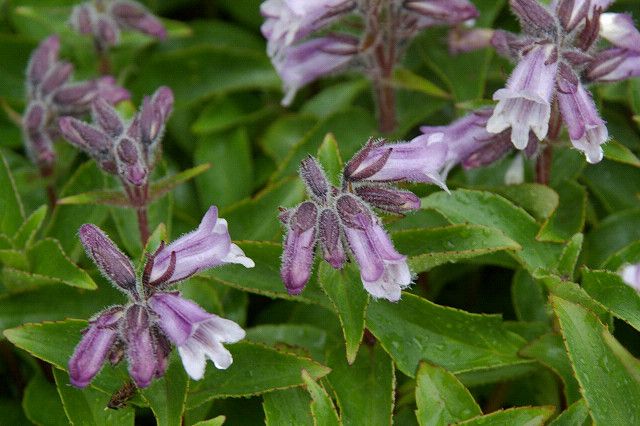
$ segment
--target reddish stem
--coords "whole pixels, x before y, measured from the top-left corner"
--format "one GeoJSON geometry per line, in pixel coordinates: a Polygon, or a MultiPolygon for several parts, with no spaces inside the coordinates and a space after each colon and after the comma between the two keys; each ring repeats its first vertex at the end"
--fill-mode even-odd
{"type": "Polygon", "coordinates": [[[390,133],[395,129],[396,123],[396,105],[395,92],[389,83],[389,80],[384,78],[374,81],[374,86],[378,115],[379,132],[386,133],[390,133]]]}
{"type": "Polygon", "coordinates": [[[545,143],[536,163],[536,180],[538,184],[548,185],[550,181],[551,168],[552,160],[552,149],[551,144],[545,143]]]}
{"type": "Polygon", "coordinates": [[[143,246],[145,246],[149,238],[150,233],[149,232],[148,219],[146,207],[136,209],[137,214],[138,224],[141,241],[143,246]]]}

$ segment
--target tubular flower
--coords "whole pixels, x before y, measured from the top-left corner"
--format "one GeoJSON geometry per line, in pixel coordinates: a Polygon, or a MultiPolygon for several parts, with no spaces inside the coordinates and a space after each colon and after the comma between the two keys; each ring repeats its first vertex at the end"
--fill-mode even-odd
{"type": "Polygon", "coordinates": [[[102,99],[109,104],[113,105],[130,97],[128,91],[116,85],[115,80],[109,76],[81,82],[70,82],[75,67],[68,62],[59,60],[60,41],[58,36],[53,35],[42,41],[32,54],[27,69],[27,105],[22,121],[22,127],[26,149],[31,159],[45,175],[51,173],[55,160],[55,153],[53,149],[53,142],[59,135],[57,119],[63,115],[78,117],[90,112],[92,102],[97,99],[102,99]]]}
{"type": "MultiPolygon", "coordinates": [[[[86,224],[79,229],[80,239],[88,255],[112,284],[127,295],[128,301],[125,305],[113,306],[94,316],[69,361],[69,371],[72,384],[77,387],[86,387],[98,373],[107,359],[114,365],[122,359],[122,354],[126,354],[129,373],[138,387],[146,387],[156,378],[163,376],[167,367],[172,344],[177,346],[186,371],[195,380],[202,379],[205,368],[205,356],[214,361],[216,368],[227,369],[232,363],[232,356],[221,343],[234,343],[242,339],[246,333],[236,323],[206,312],[196,304],[181,297],[178,292],[166,290],[170,285],[187,277],[183,271],[189,271],[189,275],[206,268],[228,263],[241,263],[247,267],[253,267],[253,261],[245,257],[240,248],[231,243],[226,228],[217,228],[216,238],[209,238],[209,226],[201,227],[194,233],[201,236],[195,244],[192,237],[187,244],[184,237],[166,247],[163,243],[156,252],[148,256],[142,277],[138,279],[135,275],[133,264],[97,226],[86,224]],[[157,257],[164,254],[170,249],[169,261],[160,275],[155,271],[157,257]],[[198,252],[189,251],[185,254],[185,246],[198,252]],[[193,261],[194,254],[199,257],[198,263],[193,261]]],[[[216,208],[212,206],[203,220],[203,224],[215,226],[216,221],[223,222],[216,217],[216,208]]]]}
{"type": "Polygon", "coordinates": [[[525,149],[531,139],[531,131],[539,141],[545,139],[549,130],[549,121],[557,119],[550,116],[554,102],[559,103],[557,108],[569,132],[570,139],[574,147],[584,153],[590,163],[599,162],[603,156],[601,145],[608,140],[608,132],[585,85],[592,82],[616,81],[640,75],[640,32],[635,28],[629,14],[602,13],[613,2],[609,0],[554,0],[547,7],[536,0],[510,0],[510,7],[520,21],[523,33],[519,35],[501,31],[494,31],[492,43],[498,52],[518,62],[505,88],[497,91],[493,98],[499,102],[487,124],[488,132],[499,133],[511,128],[511,140],[516,148],[525,149]],[[598,42],[601,37],[613,45],[600,50],[598,42]]]}

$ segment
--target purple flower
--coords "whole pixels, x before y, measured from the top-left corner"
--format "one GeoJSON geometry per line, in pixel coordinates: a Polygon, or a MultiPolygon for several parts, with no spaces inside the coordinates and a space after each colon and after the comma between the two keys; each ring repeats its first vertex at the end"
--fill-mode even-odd
{"type": "Polygon", "coordinates": [[[446,190],[446,185],[440,174],[446,161],[447,151],[447,146],[443,139],[443,133],[436,133],[429,135],[421,135],[408,142],[389,144],[382,142],[371,141],[345,166],[345,178],[351,181],[365,180],[383,182],[406,181],[432,183],[437,184],[446,190]]]}
{"type": "Polygon", "coordinates": [[[217,369],[226,369],[233,363],[232,355],[221,344],[237,342],[245,337],[245,332],[239,325],[232,321],[208,313],[196,304],[179,296],[175,293],[159,293],[149,298],[149,307],[159,316],[158,324],[170,341],[177,346],[180,355],[185,369],[191,378],[198,380],[203,377],[207,358],[211,359],[217,369]]]}
{"type": "Polygon", "coordinates": [[[403,4],[404,8],[409,11],[414,12],[417,19],[417,27],[421,29],[437,25],[455,25],[479,16],[478,11],[473,4],[466,0],[405,0],[403,4]]]}
{"type": "Polygon", "coordinates": [[[636,77],[640,76],[640,51],[636,51],[620,48],[612,48],[603,51],[596,55],[587,72],[587,75],[590,80],[598,82],[612,82],[624,80],[632,77],[636,77]]]}
{"type": "Polygon", "coordinates": [[[247,267],[253,267],[253,261],[245,257],[238,247],[230,243],[225,221],[216,219],[216,209],[212,206],[198,230],[174,242],[171,246],[168,264],[159,277],[153,273],[157,258],[165,255],[164,244],[153,254],[148,255],[142,276],[137,280],[132,263],[98,227],[90,224],[83,225],[78,232],[88,255],[107,279],[129,297],[126,305],[110,307],[91,320],[88,327],[69,361],[69,371],[72,385],[79,387],[86,387],[99,371],[107,358],[113,365],[122,359],[122,353],[126,354],[130,376],[138,387],[146,387],[156,378],[163,376],[166,370],[172,342],[177,346],[187,373],[196,380],[202,378],[205,367],[205,356],[213,360],[217,368],[228,368],[232,361],[231,356],[221,343],[234,343],[244,337],[244,331],[234,322],[207,313],[194,303],[180,297],[177,292],[169,292],[164,289],[171,284],[205,268],[240,260],[247,267]],[[224,258],[218,258],[222,246],[227,252],[224,258]],[[211,234],[211,228],[217,228],[218,232],[211,234]],[[193,259],[201,255],[199,264],[193,259]],[[193,238],[198,234],[203,238],[193,238]]]}
{"type": "Polygon", "coordinates": [[[610,13],[602,13],[600,16],[600,36],[613,44],[614,46],[636,51],[640,51],[640,32],[635,27],[632,17],[628,14],[610,13]]]}
{"type": "Polygon", "coordinates": [[[337,210],[350,248],[360,267],[361,278],[366,290],[375,297],[396,301],[400,300],[401,290],[411,284],[411,275],[406,261],[406,257],[397,252],[387,234],[378,222],[377,218],[356,198],[345,193],[336,202],[337,210]]]}
{"type": "Polygon", "coordinates": [[[487,122],[487,130],[492,133],[500,133],[510,127],[511,131],[511,139],[516,148],[525,149],[529,141],[529,132],[533,131],[540,141],[547,136],[551,107],[551,102],[554,91],[558,61],[553,58],[554,47],[550,45],[543,45],[534,48],[526,54],[516,67],[507,83],[507,87],[494,93],[493,99],[499,101],[492,116],[487,122]]]}
{"type": "Polygon", "coordinates": [[[121,29],[131,29],[162,40],[166,38],[166,30],[160,20],[137,2],[125,0],[92,0],[74,7],[70,19],[71,26],[78,32],[85,35],[92,34],[97,48],[102,51],[119,43],[121,29]]]}
{"type": "Polygon", "coordinates": [[[625,283],[637,291],[640,291],[640,264],[631,264],[623,267],[621,271],[620,270],[620,275],[625,283]]]}
{"type": "Polygon", "coordinates": [[[303,289],[310,277],[313,262],[317,233],[318,208],[313,202],[307,201],[299,205],[290,216],[287,222],[288,230],[286,234],[284,243],[283,260],[281,268],[281,277],[289,294],[299,294],[303,289]]]}

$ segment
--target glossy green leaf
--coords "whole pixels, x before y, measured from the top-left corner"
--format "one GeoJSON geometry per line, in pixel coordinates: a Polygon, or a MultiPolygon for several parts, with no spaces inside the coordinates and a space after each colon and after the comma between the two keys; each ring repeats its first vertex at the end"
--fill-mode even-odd
{"type": "Polygon", "coordinates": [[[422,272],[445,263],[452,263],[486,254],[504,250],[515,251],[521,249],[520,245],[507,237],[501,231],[484,226],[463,224],[444,227],[421,229],[409,229],[392,233],[392,237],[398,250],[409,257],[409,264],[414,272],[422,272]]]}
{"type": "Polygon", "coordinates": [[[585,307],[598,315],[601,321],[606,322],[609,317],[608,309],[595,300],[580,286],[574,282],[568,281],[554,275],[535,275],[534,277],[544,285],[549,293],[585,307]]]}
{"type": "Polygon", "coordinates": [[[589,416],[589,410],[584,399],[581,399],[572,404],[549,424],[549,426],[585,426],[591,423],[589,416]]]}
{"type": "Polygon", "coordinates": [[[398,369],[407,375],[413,377],[421,360],[425,360],[441,366],[454,373],[466,384],[473,384],[500,380],[527,372],[532,366],[531,362],[519,357],[516,352],[526,343],[521,337],[506,330],[499,316],[474,314],[434,304],[427,300],[404,292],[400,302],[393,304],[383,301],[373,301],[368,305],[366,322],[368,329],[372,332],[395,361],[398,369]]]}
{"type": "Polygon", "coordinates": [[[566,348],[582,392],[595,422],[605,424],[633,424],[640,420],[640,407],[636,404],[627,403],[640,397],[640,382],[627,371],[624,365],[611,348],[606,344],[604,336],[609,334],[607,328],[600,322],[596,316],[581,306],[557,297],[552,297],[551,300],[563,334],[566,348]]]}
{"type": "Polygon", "coordinates": [[[496,188],[495,192],[524,209],[538,220],[544,220],[550,217],[558,207],[560,199],[557,193],[552,189],[543,185],[531,183],[525,183],[517,185],[510,185],[496,188]]]}
{"type": "Polygon", "coordinates": [[[395,376],[393,363],[380,344],[363,344],[360,348],[357,358],[353,364],[349,365],[345,359],[342,346],[335,347],[328,355],[328,362],[333,371],[327,376],[327,380],[336,398],[342,421],[345,426],[357,426],[362,423],[363,419],[367,419],[367,423],[373,425],[389,425],[394,410],[395,392],[395,376]]]}
{"type": "Polygon", "coordinates": [[[55,282],[63,283],[71,286],[88,289],[93,289],[98,288],[93,280],[86,272],[75,265],[64,253],[58,241],[49,238],[41,240],[34,244],[27,252],[28,257],[31,265],[31,274],[48,278],[55,282]]]}
{"type": "Polygon", "coordinates": [[[349,264],[340,270],[335,270],[327,262],[321,262],[319,268],[318,281],[321,287],[328,297],[339,317],[346,344],[346,355],[349,363],[353,363],[357,354],[364,331],[365,321],[365,312],[370,299],[363,287],[358,269],[353,264],[349,264]]]}
{"type": "Polygon", "coordinates": [[[22,403],[25,414],[30,421],[38,425],[65,426],[69,424],[60,398],[57,392],[55,385],[51,383],[41,374],[35,374],[29,382],[24,391],[22,403]]]}
{"type": "Polygon", "coordinates": [[[554,333],[548,333],[531,342],[520,351],[521,355],[535,359],[550,369],[562,379],[565,398],[569,403],[573,403],[581,398],[578,382],[575,379],[567,353],[564,347],[562,337],[554,333]]]}
{"type": "Polygon", "coordinates": [[[158,426],[181,426],[189,384],[189,380],[181,361],[178,356],[173,356],[170,362],[168,369],[163,377],[154,381],[149,387],[140,390],[142,397],[149,405],[154,414],[158,426]]]}
{"type": "Polygon", "coordinates": [[[468,223],[490,227],[502,231],[504,235],[519,244],[523,249],[513,254],[522,264],[531,271],[541,268],[548,268],[556,262],[561,250],[560,245],[549,243],[543,243],[536,240],[538,226],[534,219],[523,210],[515,206],[505,199],[497,195],[485,192],[465,190],[455,190],[450,195],[443,192],[438,192],[422,200],[422,207],[435,209],[456,224],[468,223]]]}
{"type": "Polygon", "coordinates": [[[627,147],[616,140],[612,140],[603,145],[604,157],[610,160],[625,164],[631,165],[636,167],[640,167],[640,159],[627,147]]]}
{"type": "Polygon", "coordinates": [[[265,422],[267,426],[283,426],[287,425],[306,426],[314,426],[310,405],[311,401],[310,394],[301,388],[293,388],[266,393],[263,397],[263,407],[265,414],[265,422]]]}
{"type": "Polygon", "coordinates": [[[60,370],[54,368],[53,372],[58,390],[64,406],[65,411],[70,423],[74,425],[121,426],[130,425],[134,425],[135,410],[130,407],[123,408],[116,410],[106,408],[111,396],[91,388],[77,389],[70,384],[68,374],[60,370]]]}
{"type": "Polygon", "coordinates": [[[282,346],[290,348],[302,348],[315,360],[324,360],[325,346],[327,342],[327,332],[320,328],[305,324],[282,324],[272,325],[266,324],[254,327],[247,330],[246,340],[277,347],[282,346]]]}
{"type": "Polygon", "coordinates": [[[582,186],[570,181],[564,181],[556,187],[560,200],[558,207],[543,225],[538,234],[537,238],[542,241],[563,242],[568,240],[575,234],[582,231],[585,224],[587,195],[585,190],[582,186]]]}
{"type": "Polygon", "coordinates": [[[192,408],[212,399],[232,397],[244,397],[256,395],[275,390],[284,389],[302,385],[303,382],[300,375],[301,370],[306,370],[314,378],[322,377],[329,373],[330,369],[309,359],[273,349],[262,345],[244,342],[226,346],[233,355],[233,363],[227,370],[218,370],[213,365],[209,365],[202,380],[191,384],[187,406],[192,408]]]}
{"type": "Polygon", "coordinates": [[[469,391],[460,383],[456,377],[443,368],[421,362],[416,375],[416,389],[415,393],[417,408],[416,415],[420,426],[442,426],[469,419],[473,417],[482,415],[482,411],[469,391]]]}
{"type": "Polygon", "coordinates": [[[566,277],[569,279],[573,279],[578,259],[581,253],[584,236],[580,233],[576,233],[569,241],[565,247],[555,268],[560,276],[566,277]]]}
{"type": "Polygon", "coordinates": [[[0,204],[2,207],[0,210],[0,233],[12,238],[25,220],[24,208],[8,164],[4,157],[0,152],[0,204]]]}
{"type": "Polygon", "coordinates": [[[546,296],[542,284],[534,279],[529,273],[521,269],[516,272],[513,278],[512,285],[512,299],[516,315],[520,321],[525,321],[550,323],[550,312],[546,310],[547,303],[546,296]]]}
{"type": "Polygon", "coordinates": [[[584,269],[582,272],[582,286],[587,293],[596,300],[607,308],[617,317],[625,321],[638,330],[640,330],[640,294],[634,289],[625,283],[620,276],[616,273],[608,271],[600,271],[584,269]]]}
{"type": "Polygon", "coordinates": [[[311,396],[311,411],[314,421],[314,425],[319,426],[329,426],[340,425],[341,423],[332,401],[327,393],[321,385],[317,383],[309,373],[304,369],[302,372],[302,378],[308,391],[311,396]]]}
{"type": "Polygon", "coordinates": [[[554,407],[517,407],[498,411],[482,416],[477,417],[458,423],[461,426],[474,426],[478,425],[497,426],[515,425],[542,426],[554,414],[554,407]]]}

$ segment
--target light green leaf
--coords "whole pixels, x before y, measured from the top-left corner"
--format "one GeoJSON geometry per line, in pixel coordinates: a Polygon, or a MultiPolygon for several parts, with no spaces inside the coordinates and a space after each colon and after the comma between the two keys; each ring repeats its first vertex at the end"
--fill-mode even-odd
{"type": "Polygon", "coordinates": [[[211,419],[198,422],[193,425],[194,426],[222,426],[227,418],[224,416],[218,416],[216,417],[211,419]]]}
{"type": "Polygon", "coordinates": [[[0,204],[3,208],[0,208],[0,233],[10,237],[14,236],[24,221],[25,215],[23,205],[8,164],[4,157],[0,152],[0,204]]]}
{"type": "Polygon", "coordinates": [[[555,187],[561,200],[559,206],[543,225],[536,237],[541,241],[563,242],[568,240],[574,235],[582,231],[585,224],[587,195],[585,189],[581,186],[571,181],[565,181],[555,187]]]}
{"type": "Polygon", "coordinates": [[[300,109],[301,113],[310,114],[320,119],[326,118],[342,110],[347,109],[353,105],[355,100],[364,92],[369,88],[369,82],[364,78],[359,78],[333,84],[327,87],[304,103],[300,109]]]}
{"type": "Polygon", "coordinates": [[[443,426],[482,415],[482,411],[469,391],[460,383],[456,377],[444,369],[425,362],[421,362],[416,377],[416,389],[415,393],[417,408],[416,415],[420,426],[443,426]]]}
{"type": "Polygon", "coordinates": [[[640,161],[634,153],[627,147],[619,142],[615,140],[611,140],[602,146],[604,153],[604,157],[610,160],[625,164],[631,165],[636,167],[640,167],[640,161]]]}
{"type": "Polygon", "coordinates": [[[327,262],[321,262],[319,267],[318,282],[328,297],[338,315],[345,339],[347,360],[350,364],[354,362],[364,331],[366,309],[369,302],[369,296],[363,287],[358,269],[352,264],[348,264],[341,270],[335,270],[327,262]]]}
{"type": "Polygon", "coordinates": [[[427,95],[438,98],[447,99],[451,99],[451,95],[430,81],[421,76],[416,74],[405,68],[396,68],[393,79],[393,85],[398,88],[403,88],[403,89],[419,91],[427,95]]]}
{"type": "Polygon", "coordinates": [[[149,405],[154,414],[158,426],[182,426],[182,418],[185,408],[187,393],[189,386],[189,380],[179,357],[173,355],[169,366],[165,374],[162,378],[155,380],[149,387],[140,390],[142,397],[149,405]]]}
{"type": "Polygon", "coordinates": [[[606,327],[600,322],[596,316],[583,307],[557,297],[552,297],[551,301],[559,322],[571,363],[583,395],[589,407],[594,422],[604,424],[634,424],[640,421],[640,406],[628,402],[640,399],[640,382],[628,372],[623,363],[613,350],[606,343],[604,335],[610,334],[606,327]]]}
{"type": "Polygon", "coordinates": [[[38,241],[27,252],[31,268],[30,272],[36,275],[49,278],[57,282],[64,283],[71,286],[88,289],[96,289],[97,286],[93,280],[86,272],[75,265],[65,254],[58,241],[49,238],[38,241]]]}
{"type": "Polygon", "coordinates": [[[594,299],[580,286],[573,282],[564,280],[559,277],[552,275],[544,275],[540,274],[533,277],[540,281],[547,289],[549,293],[585,307],[598,315],[601,321],[606,322],[609,317],[608,311],[604,306],[594,299]]]}
{"type": "Polygon", "coordinates": [[[405,292],[401,300],[394,304],[383,301],[373,301],[368,305],[366,322],[368,329],[372,332],[395,361],[398,369],[407,375],[413,377],[421,360],[425,360],[441,366],[454,373],[464,384],[474,384],[501,380],[522,374],[532,369],[532,362],[521,358],[516,354],[525,342],[521,337],[506,330],[500,317],[495,315],[478,315],[439,305],[405,292]]]}
{"type": "Polygon", "coordinates": [[[332,133],[328,133],[324,139],[318,150],[317,157],[324,170],[327,177],[333,186],[340,187],[341,179],[341,174],[344,163],[340,153],[337,141],[332,133]]]}
{"type": "Polygon", "coordinates": [[[534,217],[538,220],[544,220],[550,217],[557,208],[559,204],[559,196],[554,190],[546,186],[533,183],[524,183],[517,185],[511,185],[495,188],[494,192],[504,197],[519,206],[523,208],[534,217]]]}
{"type": "Polygon", "coordinates": [[[585,426],[591,423],[589,417],[589,410],[584,399],[581,399],[572,404],[549,424],[549,426],[585,426]]]}
{"type": "Polygon", "coordinates": [[[342,425],[332,401],[327,393],[321,385],[315,382],[312,376],[305,370],[303,370],[301,376],[312,399],[311,406],[311,411],[314,421],[314,425],[319,426],[327,426],[342,425]]]}
{"type": "Polygon", "coordinates": [[[268,324],[254,327],[247,330],[246,340],[267,345],[276,347],[280,346],[302,348],[315,360],[323,360],[324,356],[325,346],[327,342],[327,331],[314,326],[303,324],[268,324]]]}
{"type": "Polygon", "coordinates": [[[608,271],[599,271],[584,269],[582,272],[582,286],[587,293],[596,300],[607,308],[617,317],[625,321],[638,330],[640,330],[640,294],[634,289],[625,283],[620,276],[616,273],[608,271]]]}
{"type": "Polygon", "coordinates": [[[318,122],[316,118],[307,114],[288,114],[280,117],[274,120],[264,132],[259,140],[259,144],[263,151],[277,164],[281,164],[287,157],[290,151],[318,122]]]}
{"type": "Polygon", "coordinates": [[[489,414],[461,422],[456,424],[462,426],[481,426],[479,425],[494,426],[521,425],[532,426],[542,426],[553,414],[556,408],[549,406],[541,407],[520,407],[497,411],[489,414]]]}
{"type": "Polygon", "coordinates": [[[43,205],[33,212],[20,227],[12,239],[16,247],[22,248],[26,248],[30,246],[36,234],[41,227],[48,210],[46,205],[43,205]]]}
{"type": "Polygon", "coordinates": [[[263,407],[265,414],[266,426],[284,426],[288,425],[305,426],[312,426],[314,425],[310,407],[311,401],[310,395],[303,388],[293,388],[266,393],[263,397],[263,407]]]}
{"type": "Polygon", "coordinates": [[[555,268],[560,276],[565,277],[569,279],[573,279],[575,274],[575,269],[582,249],[582,245],[584,238],[583,234],[577,232],[569,241],[565,247],[555,268]]]}

